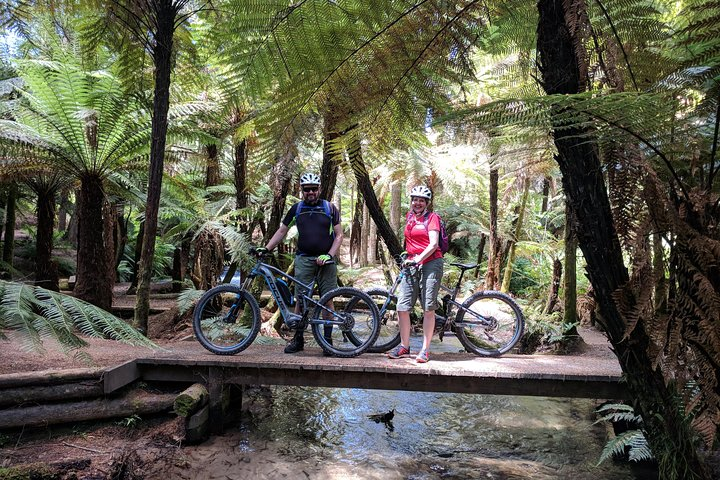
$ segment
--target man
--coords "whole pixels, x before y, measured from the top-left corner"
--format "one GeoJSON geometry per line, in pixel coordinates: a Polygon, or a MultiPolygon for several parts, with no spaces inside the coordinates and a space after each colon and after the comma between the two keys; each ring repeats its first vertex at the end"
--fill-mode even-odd
{"type": "MultiPolygon", "coordinates": [[[[298,230],[298,238],[295,262],[295,278],[306,284],[311,282],[317,271],[318,266],[324,266],[318,273],[318,285],[321,296],[327,292],[337,287],[337,268],[335,263],[324,265],[336,256],[343,239],[343,231],[339,211],[335,205],[325,200],[320,199],[321,186],[319,176],[313,173],[305,173],[299,178],[302,192],[302,201],[292,205],[278,229],[265,247],[269,251],[275,248],[285,237],[294,221],[298,230]]],[[[304,325],[298,328],[292,340],[285,348],[285,353],[295,353],[304,350],[304,325]]],[[[323,333],[326,338],[331,339],[332,326],[326,326],[323,333]]],[[[300,298],[300,288],[296,283],[295,290],[296,297],[300,298]]],[[[298,313],[301,302],[297,301],[295,309],[298,313]]]]}

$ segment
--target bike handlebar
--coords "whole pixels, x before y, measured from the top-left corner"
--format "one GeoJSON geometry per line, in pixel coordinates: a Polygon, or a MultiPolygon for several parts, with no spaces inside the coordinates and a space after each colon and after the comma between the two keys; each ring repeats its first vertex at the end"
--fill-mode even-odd
{"type": "MultiPolygon", "coordinates": [[[[253,247],[249,247],[248,254],[252,255],[259,259],[268,255],[272,255],[271,251],[268,250],[263,247],[253,247]]],[[[323,265],[335,264],[336,263],[332,257],[329,261],[325,261],[323,265]]]]}

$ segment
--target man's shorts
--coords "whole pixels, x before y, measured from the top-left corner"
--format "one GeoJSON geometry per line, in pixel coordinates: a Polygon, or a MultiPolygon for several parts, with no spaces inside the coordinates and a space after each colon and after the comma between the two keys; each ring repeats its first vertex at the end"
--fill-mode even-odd
{"type": "MultiPolygon", "coordinates": [[[[337,278],[337,263],[327,264],[321,267],[316,264],[316,257],[312,256],[305,256],[297,255],[295,258],[295,272],[294,276],[301,282],[308,285],[319,271],[319,276],[317,279],[318,288],[321,296],[329,291],[338,287],[337,278]]],[[[297,299],[301,299],[301,294],[306,292],[296,281],[295,286],[295,295],[297,299]]]]}
{"type": "Polygon", "coordinates": [[[443,258],[436,258],[420,266],[419,278],[406,275],[403,279],[399,287],[397,311],[410,311],[419,297],[423,311],[433,311],[437,309],[437,298],[443,274],[443,269],[444,263],[443,258]]]}

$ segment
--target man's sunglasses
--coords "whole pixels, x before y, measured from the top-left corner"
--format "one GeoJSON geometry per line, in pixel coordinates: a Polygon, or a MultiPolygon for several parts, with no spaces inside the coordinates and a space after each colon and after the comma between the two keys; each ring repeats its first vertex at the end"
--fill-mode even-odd
{"type": "Polygon", "coordinates": [[[319,187],[303,187],[302,191],[307,193],[311,192],[317,192],[319,189],[319,187]]]}

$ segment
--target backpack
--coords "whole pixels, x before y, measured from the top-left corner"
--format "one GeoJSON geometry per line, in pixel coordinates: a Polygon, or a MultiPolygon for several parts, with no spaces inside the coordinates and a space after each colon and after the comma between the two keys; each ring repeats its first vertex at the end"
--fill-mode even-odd
{"type": "MultiPolygon", "coordinates": [[[[440,225],[439,237],[438,242],[438,248],[443,255],[448,252],[449,248],[449,237],[447,233],[445,223],[441,217],[436,214],[438,217],[440,225]]],[[[426,230],[428,230],[429,219],[431,212],[426,212],[422,223],[426,230]]],[[[412,211],[408,211],[406,219],[406,223],[409,223],[413,215],[412,211]]]]}
{"type": "MultiPolygon", "coordinates": [[[[331,206],[330,202],[321,198],[320,203],[322,206],[324,215],[326,215],[330,220],[330,235],[334,237],[333,220],[331,206]]],[[[294,221],[297,226],[297,218],[302,214],[307,213],[319,212],[313,207],[308,207],[304,212],[303,209],[305,206],[304,201],[301,200],[298,204],[294,221]]]]}

